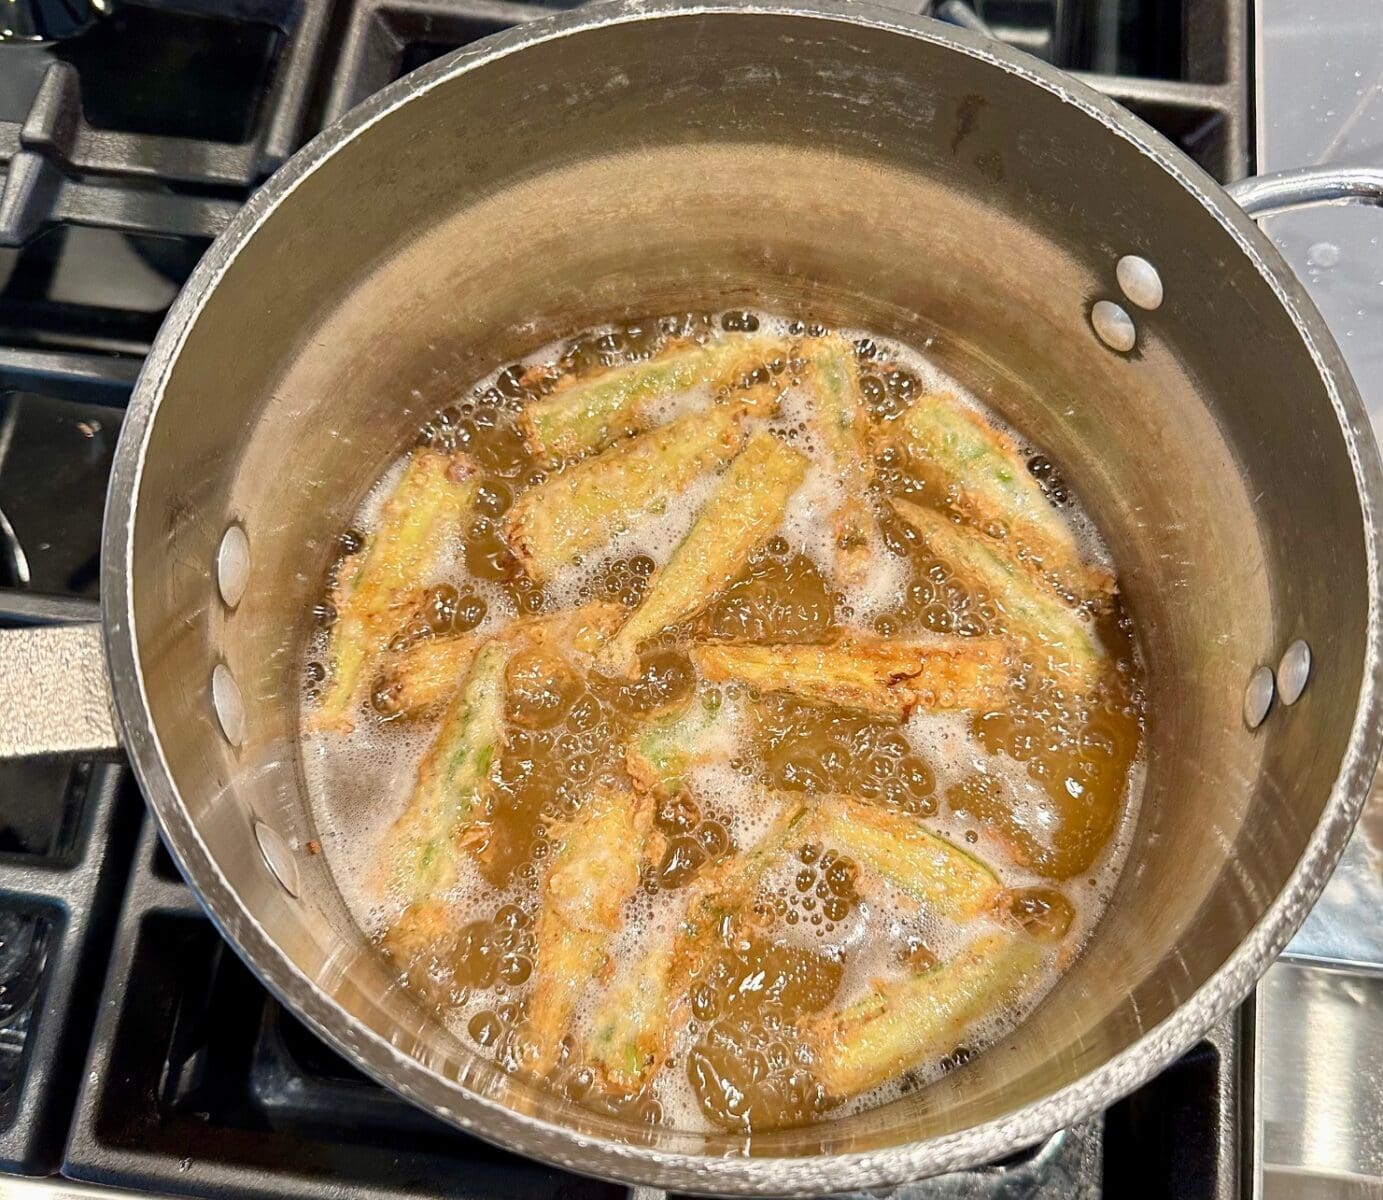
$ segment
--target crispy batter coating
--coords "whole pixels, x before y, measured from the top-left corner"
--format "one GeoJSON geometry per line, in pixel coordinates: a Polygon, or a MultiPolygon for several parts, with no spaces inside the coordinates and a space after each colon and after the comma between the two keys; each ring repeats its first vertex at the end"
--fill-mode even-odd
{"type": "Polygon", "coordinates": [[[689,414],[561,470],[520,496],[505,518],[505,539],[533,580],[544,581],[650,516],[660,513],[697,478],[732,458],[744,443],[740,411],[729,406],[714,406],[708,411],[689,414]]]}
{"type": "Polygon", "coordinates": [[[622,924],[624,906],[639,887],[639,868],[652,820],[652,801],[632,792],[601,787],[592,794],[575,816],[550,831],[555,853],[543,887],[542,903],[535,925],[535,975],[525,1030],[529,1066],[541,1075],[558,1061],[577,1001],[588,982],[600,975],[607,965],[609,944],[622,924]]]}
{"type": "Polygon", "coordinates": [[[722,385],[733,382],[751,369],[786,352],[787,343],[772,337],[727,336],[705,344],[675,342],[651,360],[613,367],[590,377],[564,379],[549,396],[526,405],[519,419],[526,446],[534,456],[565,458],[603,448],[627,433],[642,431],[652,423],[650,411],[656,401],[703,384],[722,385]]]}
{"type": "Polygon", "coordinates": [[[806,475],[807,459],[765,431],[754,435],[728,468],[689,532],[654,578],[641,604],[602,652],[598,661],[605,671],[630,671],[640,644],[666,627],[694,614],[733,581],[752,551],[781,524],[789,500],[806,475]]]}
{"type": "Polygon", "coordinates": [[[965,1031],[988,1011],[1015,1000],[1032,980],[1041,959],[1041,947],[1029,937],[1007,933],[984,933],[944,964],[901,979],[877,980],[861,998],[838,1010],[799,1022],[798,1031],[812,1050],[813,1073],[829,1094],[841,1100],[868,1090],[910,1068],[951,1053],[964,1038],[965,1031]]]}
{"type": "Polygon", "coordinates": [[[338,616],[330,634],[328,650],[331,672],[311,722],[317,729],[347,732],[353,727],[352,710],[376,660],[398,624],[403,609],[415,595],[417,584],[436,558],[445,539],[458,528],[474,497],[474,472],[465,459],[422,448],[412,455],[396,488],[384,506],[378,525],[359,554],[343,564],[333,597],[338,616]]]}
{"type": "Polygon", "coordinates": [[[752,903],[762,877],[792,843],[805,835],[809,809],[802,803],[787,806],[757,845],[745,854],[731,854],[697,876],[688,887],[684,915],[623,970],[600,1000],[584,1046],[584,1060],[597,1069],[606,1088],[626,1092],[638,1091],[666,1057],[673,1040],[690,1015],[689,987],[721,944],[728,925],[752,903]]]}
{"type": "Polygon", "coordinates": [[[843,489],[843,497],[832,517],[835,548],[835,575],[837,586],[856,585],[866,579],[878,555],[885,553],[877,524],[866,497],[871,473],[869,462],[869,423],[860,391],[854,346],[837,334],[815,341],[808,357],[814,412],[814,427],[821,439],[843,489]]]}
{"type": "Polygon", "coordinates": [[[1100,598],[1114,593],[1114,580],[1107,570],[1084,561],[1070,528],[1048,500],[1013,439],[944,393],[919,397],[894,427],[894,442],[904,449],[919,477],[935,485],[952,507],[975,529],[1004,545],[1006,554],[1025,563],[1065,594],[1083,598],[1100,598]]]}
{"type": "Polygon", "coordinates": [[[838,1010],[809,1018],[797,1026],[812,1051],[815,1076],[831,1096],[841,1099],[856,1095],[910,1068],[949,1054],[961,1041],[969,1027],[989,1010],[1013,1002],[1032,981],[1042,955],[1039,945],[1027,936],[992,932],[981,935],[948,962],[911,976],[872,983],[865,995],[838,1010]]]}
{"type": "Polygon", "coordinates": [[[961,637],[906,641],[882,639],[863,634],[849,633],[829,646],[793,644],[774,645],[701,643],[691,647],[690,656],[701,677],[710,682],[738,681],[762,692],[781,691],[809,700],[904,718],[915,709],[932,712],[988,708],[1003,704],[1008,675],[1005,644],[999,639],[961,637]]]}
{"type": "Polygon", "coordinates": [[[909,895],[935,914],[960,921],[969,921],[992,910],[1002,886],[994,872],[977,857],[923,827],[916,817],[879,808],[849,796],[821,800],[811,818],[811,833],[825,844],[856,859],[862,866],[909,895]]]}
{"type": "Polygon", "coordinates": [[[509,651],[504,641],[491,639],[478,651],[462,686],[449,706],[433,745],[419,767],[416,786],[408,804],[388,833],[378,855],[383,888],[406,895],[413,902],[436,898],[455,884],[466,831],[478,816],[485,786],[505,740],[504,699],[504,673],[509,651]]]}
{"type": "Polygon", "coordinates": [[[670,713],[658,715],[644,722],[635,733],[625,751],[625,767],[638,789],[670,796],[682,786],[691,770],[698,764],[715,758],[727,745],[728,722],[726,708],[718,696],[692,695],[686,704],[670,713]]]}
{"type": "Polygon", "coordinates": [[[410,719],[432,715],[448,702],[462,685],[471,662],[479,648],[487,639],[482,635],[464,634],[459,636],[426,637],[412,643],[404,650],[382,656],[373,689],[377,705],[384,704],[389,715],[410,719]]]}
{"type": "Polygon", "coordinates": [[[899,517],[925,540],[930,550],[969,584],[982,587],[999,606],[1005,631],[1047,654],[1054,666],[1086,682],[1097,673],[1106,657],[1082,616],[1004,552],[1003,544],[973,536],[939,512],[906,500],[896,499],[891,503],[899,517]]]}

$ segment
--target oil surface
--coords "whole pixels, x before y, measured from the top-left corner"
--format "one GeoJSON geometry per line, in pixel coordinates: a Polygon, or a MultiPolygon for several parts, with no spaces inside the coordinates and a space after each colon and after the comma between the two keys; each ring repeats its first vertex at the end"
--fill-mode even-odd
{"type": "MultiPolygon", "coordinates": [[[[830,515],[841,492],[814,424],[804,358],[827,331],[759,313],[693,314],[588,332],[498,371],[423,427],[420,446],[464,458],[477,480],[469,512],[419,577],[407,609],[395,613],[345,731],[315,727],[312,713],[331,677],[336,592],[328,585],[305,661],[303,759],[321,842],[346,902],[424,1006],[508,1070],[539,1072],[560,1092],[594,1108],[681,1127],[752,1130],[794,1124],[881,1102],[952,1069],[1021,1021],[1079,951],[1116,879],[1138,795],[1142,705],[1137,639],[1116,595],[1083,605],[1081,619],[1103,650],[1098,673],[1076,685],[1020,639],[1006,641],[1011,682],[1001,700],[974,711],[877,713],[699,677],[688,646],[698,641],[824,645],[850,631],[890,639],[1008,637],[1005,607],[932,552],[887,503],[902,496],[945,511],[949,502],[888,436],[919,397],[940,391],[1003,427],[918,352],[850,330],[870,430],[864,503],[880,539],[866,577],[837,585],[830,515]],[[717,483],[715,470],[569,568],[534,582],[508,542],[506,516],[518,498],[570,464],[529,453],[518,418],[565,377],[592,378],[677,344],[754,331],[781,336],[786,351],[728,388],[733,397],[767,388],[774,400],[749,421],[805,454],[811,464],[776,531],[757,544],[733,581],[641,649],[635,671],[606,671],[564,636],[517,641],[504,669],[504,736],[444,896],[440,929],[420,943],[390,937],[414,897],[387,882],[386,834],[409,804],[444,707],[406,708],[409,691],[389,663],[413,647],[482,642],[580,606],[613,629],[639,606],[717,483]],[[997,991],[949,1042],[853,1095],[832,1087],[807,1032],[880,983],[914,978],[946,962],[984,928],[1035,940],[1041,955],[1020,988],[997,991]],[[564,831],[606,790],[637,798],[650,809],[637,878],[589,978],[578,980],[567,1034],[554,1061],[537,1065],[525,1025],[556,952],[542,947],[543,911],[564,831]],[[784,808],[842,795],[915,823],[989,866],[1002,888],[985,913],[955,921],[819,836],[784,844],[726,917],[687,946],[688,910],[765,839],[784,808]],[[681,972],[657,1060],[642,1079],[621,1082],[582,1051],[612,988],[660,945],[673,946],[681,972]],[[631,778],[628,749],[651,719],[695,705],[715,711],[716,742],[673,788],[654,788],[631,778]]],[[[1024,463],[1091,563],[1110,566],[1091,524],[1050,462],[1030,447],[1024,463]]],[[[402,466],[382,479],[342,538],[335,583],[365,551],[402,466]]],[[[727,400],[702,385],[661,401],[654,423],[727,400]]]]}

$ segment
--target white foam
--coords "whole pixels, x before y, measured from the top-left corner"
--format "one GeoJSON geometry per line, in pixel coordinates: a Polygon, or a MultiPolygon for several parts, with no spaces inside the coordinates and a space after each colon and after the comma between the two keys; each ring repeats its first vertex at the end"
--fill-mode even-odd
{"type": "Polygon", "coordinates": [[[814,461],[807,472],[803,482],[789,501],[782,526],[782,533],[791,547],[808,557],[827,580],[834,575],[835,541],[832,518],[844,498],[844,491],[840,482],[824,464],[814,461]]]}
{"type": "Polygon", "coordinates": [[[913,749],[928,762],[936,778],[936,792],[943,793],[950,786],[977,769],[988,756],[971,735],[969,715],[962,712],[928,713],[919,709],[913,712],[903,727],[903,731],[913,749]]]}
{"type": "Polygon", "coordinates": [[[900,607],[905,603],[909,572],[907,560],[890,552],[879,539],[871,567],[865,578],[844,588],[841,599],[842,608],[849,611],[851,625],[868,625],[873,618],[900,607]]]}
{"type": "Polygon", "coordinates": [[[709,408],[712,400],[711,388],[707,385],[701,385],[668,395],[650,404],[644,409],[648,415],[648,425],[655,426],[666,424],[688,414],[709,408]]]}
{"type": "Polygon", "coordinates": [[[685,1061],[691,1039],[683,1037],[675,1049],[670,1066],[659,1075],[656,1082],[655,1096],[662,1110],[664,1123],[675,1129],[709,1131],[711,1127],[703,1113],[686,1070],[685,1061]]]}

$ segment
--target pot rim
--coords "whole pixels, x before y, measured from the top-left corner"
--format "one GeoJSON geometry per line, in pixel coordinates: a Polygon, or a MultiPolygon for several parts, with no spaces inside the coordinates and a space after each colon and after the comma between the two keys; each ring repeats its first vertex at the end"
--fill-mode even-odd
{"type": "Polygon", "coordinates": [[[1383,619],[1381,615],[1383,536],[1377,517],[1383,474],[1367,415],[1336,344],[1304,288],[1273,245],[1215,181],[1176,147],[1119,105],[1063,72],[988,39],[917,16],[845,0],[703,0],[613,0],[509,29],[419,69],[382,90],[327,128],[290,159],[243,207],[203,258],[178,296],[145,361],[125,417],[111,476],[102,539],[102,604],[105,644],[124,743],[171,854],[221,932],[271,992],[335,1049],[379,1081],[466,1132],[560,1167],[624,1182],[721,1193],[793,1195],[879,1188],[992,1160],[1100,1111],[1171,1063],[1244,998],[1305,918],[1333,870],[1366,799],[1383,736],[1383,619]],[[725,1157],[675,1152],[599,1138],[517,1111],[435,1073],[341,1010],[316,983],[294,965],[236,896],[188,816],[151,719],[134,627],[132,576],[133,521],[149,441],[170,374],[208,298],[247,241],[300,184],[346,145],[420,94],[527,47],[611,25],[692,15],[739,13],[863,25],[945,48],[1005,71],[1072,105],[1150,158],[1222,226],[1274,293],[1309,350],[1337,418],[1354,474],[1364,526],[1369,599],[1365,669],[1350,737],[1328,801],[1286,886],[1248,935],[1201,987],[1165,1019],[1107,1062],[1054,1092],[1011,1113],[952,1133],[872,1151],[788,1157],[725,1157]]]}

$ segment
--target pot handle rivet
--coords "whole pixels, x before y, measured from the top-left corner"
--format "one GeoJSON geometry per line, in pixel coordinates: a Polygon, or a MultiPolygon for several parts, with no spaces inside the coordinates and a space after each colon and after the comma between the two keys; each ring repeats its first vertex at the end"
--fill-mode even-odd
{"type": "Polygon", "coordinates": [[[1125,309],[1113,301],[1099,300],[1091,307],[1090,322],[1096,334],[1104,344],[1115,351],[1127,353],[1135,347],[1137,335],[1133,320],[1125,309]]]}
{"type": "Polygon", "coordinates": [[[1262,724],[1268,713],[1273,701],[1276,686],[1272,670],[1265,665],[1259,665],[1251,675],[1244,696],[1243,716],[1246,725],[1251,731],[1262,724]]]}
{"type": "Polygon", "coordinates": [[[261,820],[256,820],[253,827],[256,840],[267,868],[284,889],[295,898],[299,895],[300,879],[296,860],[283,837],[261,820]]]}
{"type": "Polygon", "coordinates": [[[1311,668],[1311,653],[1308,643],[1302,639],[1298,639],[1289,645],[1283,654],[1276,673],[1278,694],[1283,704],[1288,706],[1292,705],[1299,699],[1307,684],[1311,668]]]}
{"type": "Polygon", "coordinates": [[[231,745],[238,748],[243,741],[245,717],[243,701],[239,687],[229,669],[224,663],[218,663],[213,670],[211,680],[211,695],[214,710],[223,735],[231,745]]]}
{"type": "Polygon", "coordinates": [[[1135,255],[1125,255],[1119,259],[1116,265],[1116,279],[1124,295],[1131,303],[1144,310],[1155,310],[1162,304],[1164,297],[1164,288],[1159,272],[1148,259],[1135,255]]]}
{"type": "Polygon", "coordinates": [[[216,573],[219,593],[227,607],[233,609],[238,605],[246,590],[250,568],[250,552],[248,538],[242,527],[232,523],[225,531],[219,546],[216,558],[216,573]]]}

